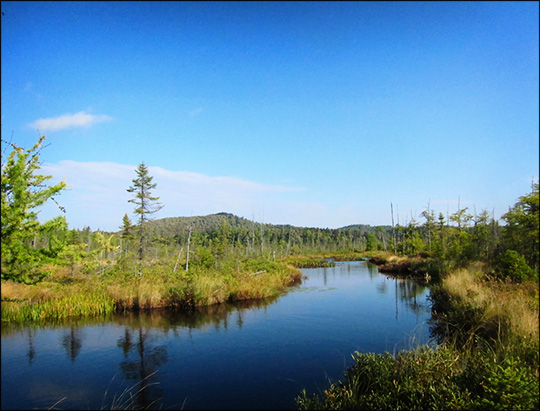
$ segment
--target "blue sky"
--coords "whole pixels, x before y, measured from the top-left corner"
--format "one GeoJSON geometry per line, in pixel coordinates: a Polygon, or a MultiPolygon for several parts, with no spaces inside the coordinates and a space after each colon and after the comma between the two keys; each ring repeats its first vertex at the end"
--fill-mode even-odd
{"type": "MultiPolygon", "coordinates": [[[[403,225],[428,208],[451,215],[459,205],[478,212],[485,209],[498,218],[539,180],[539,2],[26,2],[1,2],[1,138],[30,148],[42,133],[49,145],[41,152],[42,173],[52,175],[51,183],[65,179],[70,188],[55,199],[64,207],[70,228],[117,231],[124,214],[133,215],[128,188],[141,161],[148,166],[164,208],[153,216],[157,218],[228,212],[264,223],[336,228],[352,224],[391,225],[390,203],[403,225]]],[[[43,221],[60,213],[54,202],[45,206],[39,216],[43,221]]]]}

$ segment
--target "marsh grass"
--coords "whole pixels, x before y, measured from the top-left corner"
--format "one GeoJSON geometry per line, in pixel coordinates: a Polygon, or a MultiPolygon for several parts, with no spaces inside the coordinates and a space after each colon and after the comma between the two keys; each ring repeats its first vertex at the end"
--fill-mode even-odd
{"type": "Polygon", "coordinates": [[[146,410],[153,409],[159,400],[160,399],[153,400],[147,403],[141,404],[140,398],[142,397],[144,391],[151,387],[160,384],[156,382],[150,383],[147,381],[158,371],[154,371],[140,381],[124,389],[118,396],[115,393],[109,405],[107,399],[109,388],[105,391],[104,396],[100,410],[146,410]]]}
{"type": "Polygon", "coordinates": [[[55,272],[42,282],[35,285],[25,285],[2,280],[2,322],[16,323],[49,319],[54,320],[82,316],[92,316],[132,310],[162,308],[187,309],[232,301],[263,298],[276,296],[288,287],[301,281],[301,273],[299,269],[285,262],[270,261],[261,259],[236,262],[230,266],[225,265],[219,270],[212,267],[204,269],[197,267],[188,273],[184,271],[174,272],[168,267],[157,264],[145,271],[144,275],[140,277],[131,273],[110,271],[101,275],[72,274],[66,270],[55,272]]]}
{"type": "Polygon", "coordinates": [[[439,302],[435,301],[435,307],[440,313],[441,324],[447,327],[455,328],[453,334],[475,334],[494,343],[509,344],[538,341],[539,335],[538,283],[531,281],[518,284],[496,281],[486,275],[486,268],[481,264],[477,263],[467,268],[456,270],[445,278],[440,290],[435,290],[436,299],[438,293],[442,295],[439,302]]]}
{"type": "Polygon", "coordinates": [[[2,321],[19,323],[18,322],[49,320],[56,320],[74,317],[104,315],[111,314],[114,310],[114,302],[108,296],[98,293],[84,293],[58,298],[53,298],[33,303],[6,301],[2,301],[2,321]]]}
{"type": "Polygon", "coordinates": [[[286,258],[286,261],[291,265],[298,268],[309,268],[326,267],[330,267],[335,266],[335,262],[329,261],[334,257],[330,256],[317,255],[315,256],[292,255],[286,258]]]}

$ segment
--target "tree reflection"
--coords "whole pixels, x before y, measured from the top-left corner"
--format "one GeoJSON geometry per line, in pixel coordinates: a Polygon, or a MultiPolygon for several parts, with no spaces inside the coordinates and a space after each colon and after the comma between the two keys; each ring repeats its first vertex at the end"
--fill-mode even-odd
{"type": "Polygon", "coordinates": [[[68,356],[72,362],[74,362],[79,353],[82,346],[82,342],[80,337],[78,335],[78,327],[74,326],[70,326],[70,333],[62,338],[62,345],[66,350],[68,356]]]}
{"type": "Polygon", "coordinates": [[[401,301],[406,303],[409,308],[418,316],[425,308],[423,304],[418,302],[417,297],[425,292],[425,287],[413,281],[402,281],[398,283],[399,293],[399,297],[401,301]]]}
{"type": "Polygon", "coordinates": [[[123,349],[125,360],[120,363],[120,367],[127,379],[137,381],[131,390],[136,389],[135,393],[129,393],[133,403],[129,405],[135,409],[150,409],[159,399],[162,395],[163,390],[157,387],[158,382],[154,378],[159,366],[168,361],[168,356],[166,347],[160,346],[152,346],[149,331],[144,331],[141,323],[137,330],[130,330],[127,326],[124,330],[124,336],[117,341],[117,346],[123,349]],[[134,344],[133,335],[136,331],[137,337],[136,345],[134,344]],[[131,352],[135,353],[130,357],[130,355],[131,352]]]}
{"type": "Polygon", "coordinates": [[[417,297],[425,292],[426,287],[412,280],[394,278],[395,284],[395,305],[396,309],[395,318],[398,320],[399,311],[398,306],[398,301],[406,304],[406,305],[415,315],[418,318],[426,308],[424,304],[418,301],[417,297]]]}
{"type": "Polygon", "coordinates": [[[118,347],[122,348],[124,355],[125,358],[128,358],[129,351],[130,351],[133,345],[133,339],[132,334],[129,328],[127,326],[124,330],[124,336],[120,338],[117,342],[117,347],[118,347]]]}
{"type": "Polygon", "coordinates": [[[377,292],[380,294],[387,294],[388,290],[388,286],[386,278],[385,280],[377,284],[377,292]]]}
{"type": "Polygon", "coordinates": [[[370,279],[372,279],[377,278],[380,274],[379,270],[377,265],[371,263],[367,263],[367,268],[369,273],[370,279]]]}
{"type": "Polygon", "coordinates": [[[29,361],[29,363],[31,366],[35,357],[34,338],[35,331],[31,328],[29,328],[28,331],[28,341],[29,349],[27,354],[29,361]]]}

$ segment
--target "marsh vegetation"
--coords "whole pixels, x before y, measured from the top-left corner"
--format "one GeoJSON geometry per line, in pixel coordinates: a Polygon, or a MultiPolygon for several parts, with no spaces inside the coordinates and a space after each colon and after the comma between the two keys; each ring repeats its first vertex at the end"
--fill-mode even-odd
{"type": "Polygon", "coordinates": [[[413,217],[406,225],[394,224],[387,226],[350,226],[339,229],[306,228],[265,224],[222,213],[204,217],[179,217],[152,221],[149,216],[159,208],[158,198],[151,195],[152,180],[143,164],[137,169],[137,176],[127,191],[133,192],[137,224],[133,224],[126,213],[119,221],[119,230],[115,232],[70,229],[62,216],[45,223],[38,222],[36,208],[65,189],[65,183],[47,186],[48,177],[37,174],[44,136],[28,151],[9,142],[13,150],[7,159],[2,158],[1,200],[2,324],[13,324],[89,316],[108,316],[115,312],[161,308],[192,311],[200,307],[228,302],[276,296],[303,279],[299,267],[332,265],[328,259],[351,260],[370,257],[387,275],[418,279],[431,287],[434,335],[439,339],[437,349],[422,347],[412,351],[381,355],[366,353],[353,353],[355,364],[346,372],[344,380],[317,394],[303,392],[297,400],[299,409],[426,409],[441,408],[464,409],[538,409],[539,352],[538,347],[539,196],[538,183],[502,216],[502,224],[486,211],[471,214],[469,208],[460,208],[449,217],[428,208],[421,213],[422,224],[413,217]]]}

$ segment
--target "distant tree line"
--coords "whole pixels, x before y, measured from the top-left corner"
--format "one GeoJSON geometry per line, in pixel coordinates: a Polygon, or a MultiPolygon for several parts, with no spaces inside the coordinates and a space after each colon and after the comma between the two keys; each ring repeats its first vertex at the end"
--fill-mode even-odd
{"type": "Polygon", "coordinates": [[[531,192],[521,197],[502,217],[502,225],[485,210],[472,214],[466,206],[447,217],[428,208],[418,216],[419,222],[413,215],[406,225],[394,224],[392,211],[392,225],[384,226],[355,225],[338,229],[299,227],[258,223],[225,212],[202,217],[180,217],[151,220],[149,216],[162,207],[150,192],[155,186],[144,162],[136,170],[136,177],[128,190],[134,197],[128,201],[136,206],[133,212],[138,221],[132,223],[127,212],[119,221],[119,230],[115,232],[92,231],[89,226],[82,229],[69,229],[63,215],[43,224],[38,222],[35,208],[65,189],[65,182],[50,186],[44,183],[51,177],[39,175],[39,156],[44,137],[41,137],[36,145],[27,151],[11,143],[13,150],[5,162],[2,157],[2,278],[23,282],[39,281],[51,266],[60,265],[67,267],[72,273],[103,274],[107,272],[133,272],[142,276],[143,265],[162,263],[178,269],[218,269],[244,258],[282,259],[292,255],[344,253],[372,251],[386,251],[401,255],[414,255],[452,261],[459,266],[475,260],[488,261],[517,281],[537,275],[539,268],[539,227],[538,184],[533,184],[531,192]]]}

